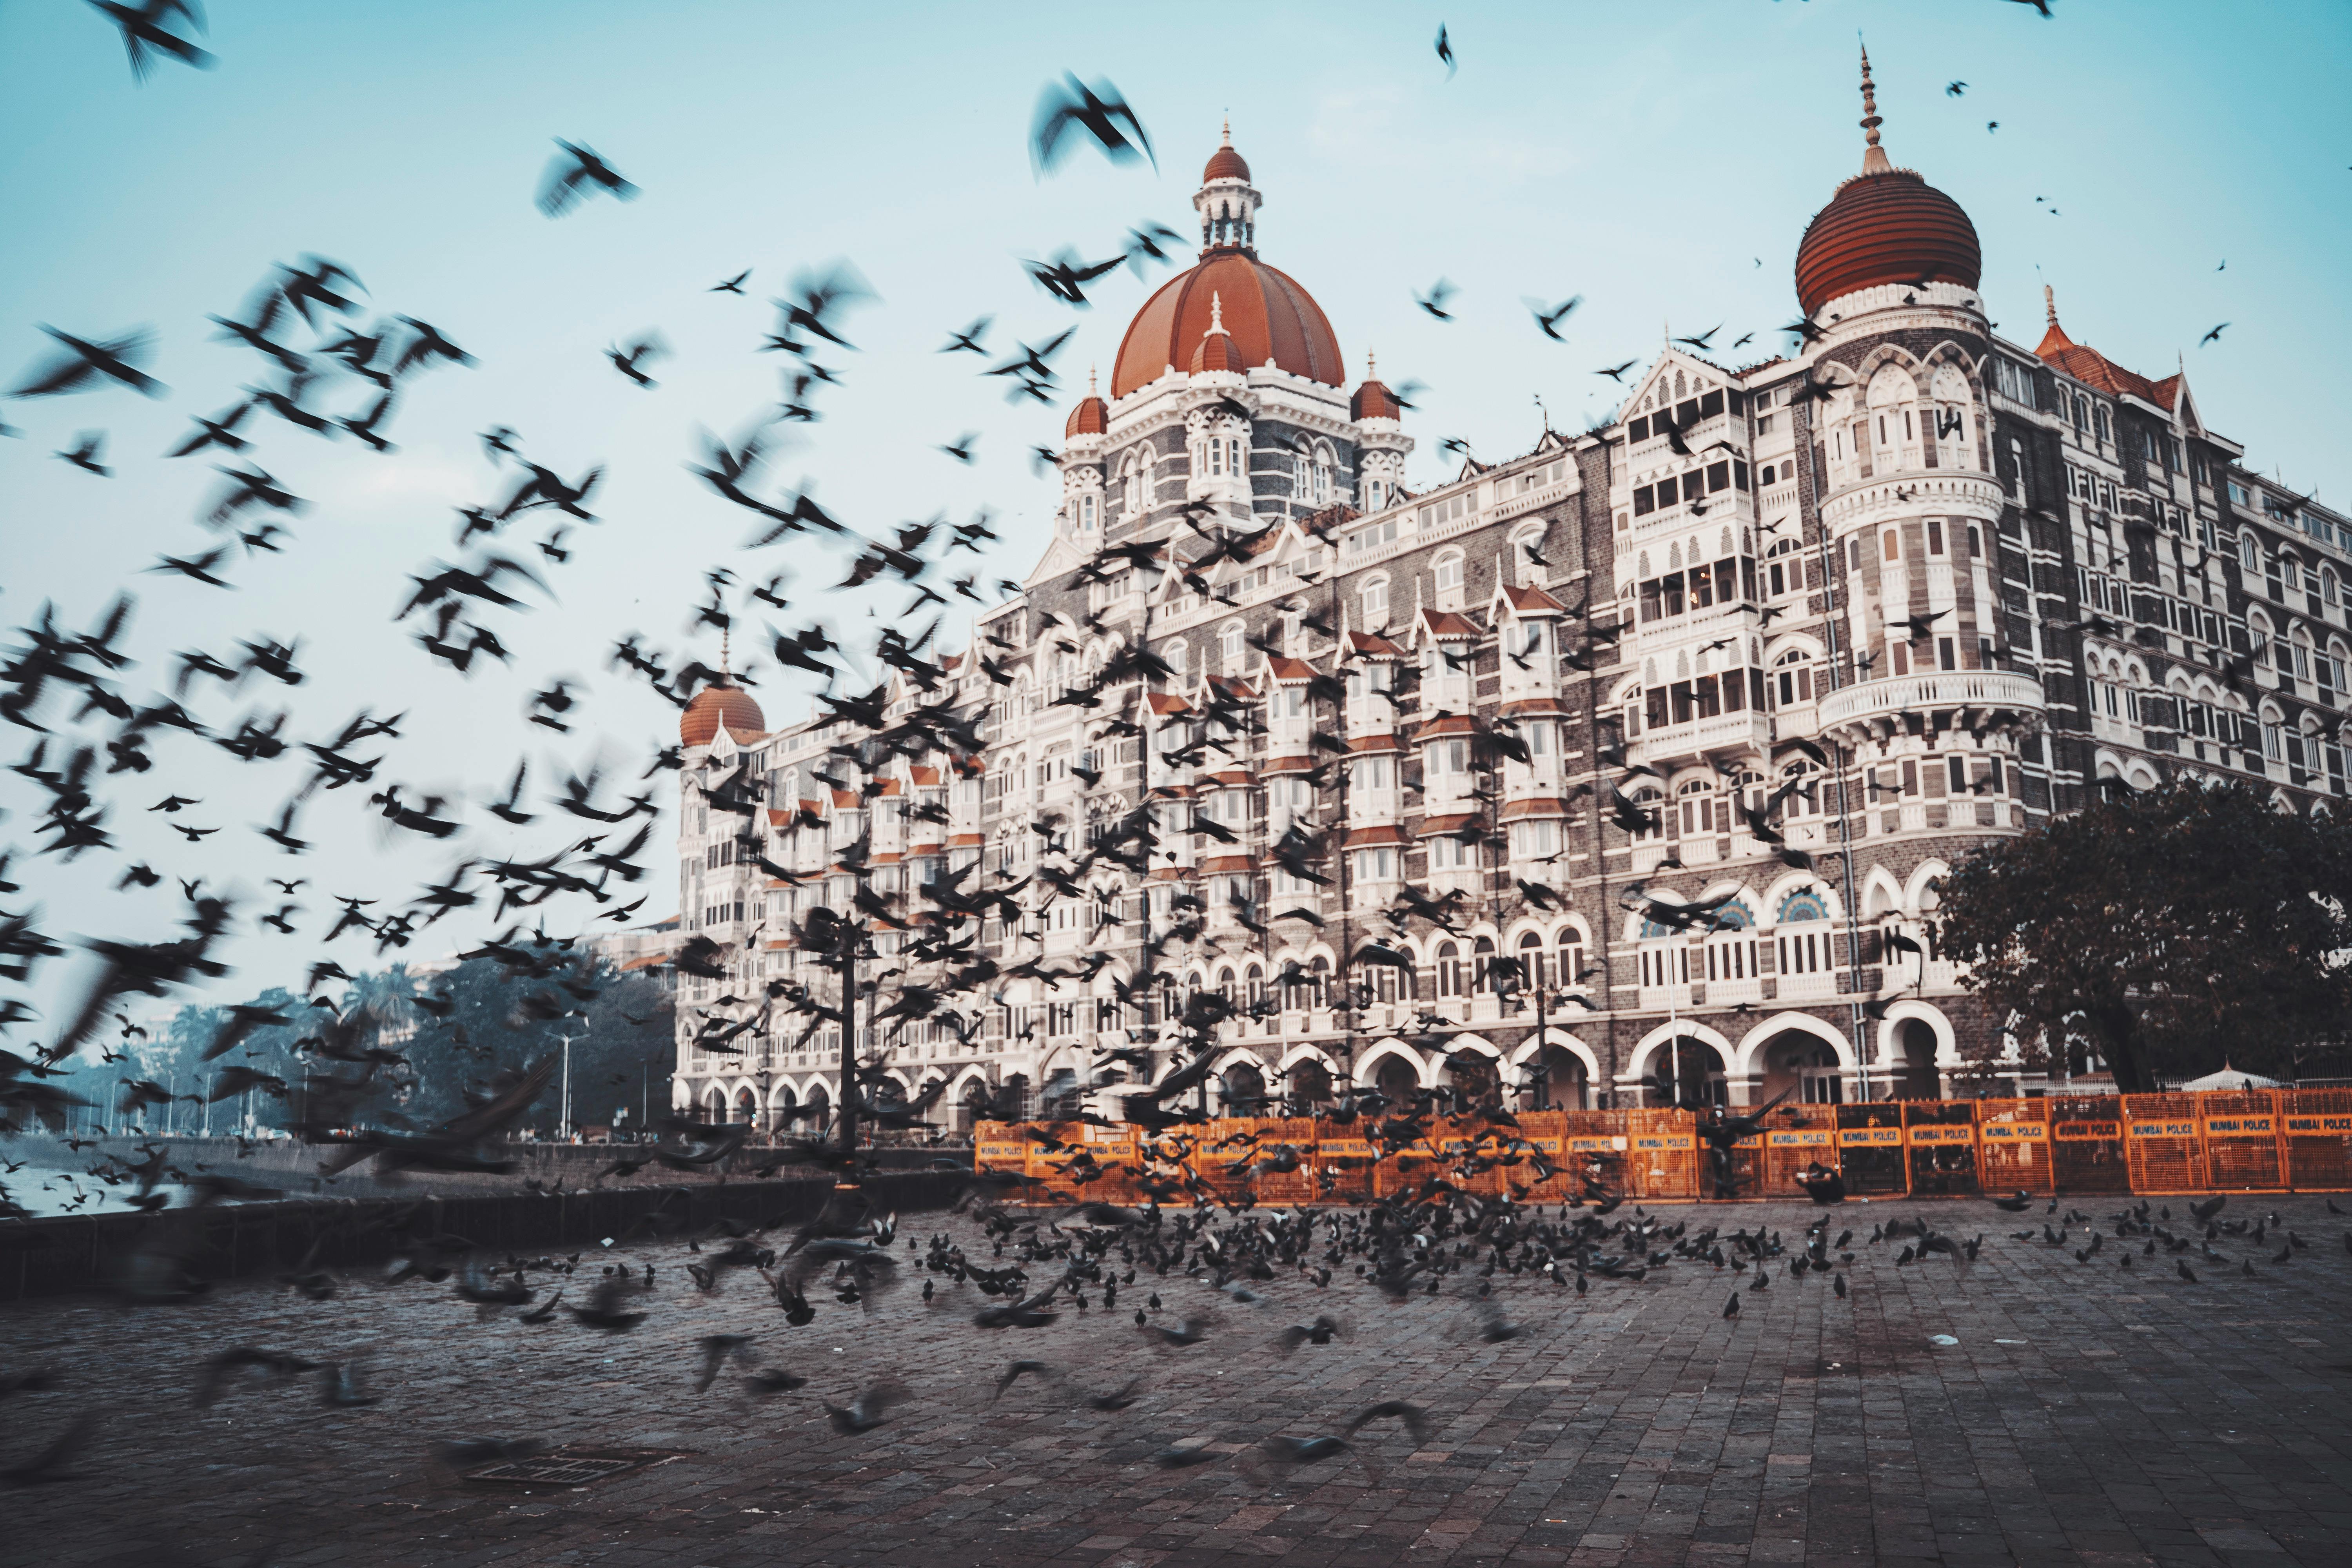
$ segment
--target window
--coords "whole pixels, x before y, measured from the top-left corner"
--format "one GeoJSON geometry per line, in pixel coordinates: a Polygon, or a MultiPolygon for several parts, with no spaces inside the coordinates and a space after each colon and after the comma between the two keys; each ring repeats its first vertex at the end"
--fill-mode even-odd
{"type": "Polygon", "coordinates": [[[1440,556],[1433,564],[1434,584],[1438,591],[1444,592],[1459,589],[1462,585],[1464,557],[1457,552],[1440,556]]]}
{"type": "Polygon", "coordinates": [[[1801,545],[1794,539],[1782,539],[1769,547],[1767,553],[1767,587],[1769,596],[1776,598],[1801,590],[1804,585],[1803,563],[1799,554],[1801,545]]]}
{"type": "Polygon", "coordinates": [[[1238,621],[1225,626],[1220,632],[1221,657],[1228,668],[1236,667],[1242,662],[1245,645],[1244,628],[1238,621]]]}
{"type": "Polygon", "coordinates": [[[1388,581],[1381,577],[1367,583],[1361,591],[1362,612],[1368,624],[1375,624],[1385,617],[1388,608],[1388,581]]]}
{"type": "Polygon", "coordinates": [[[1900,544],[1898,532],[1890,529],[1883,535],[1882,545],[1882,557],[1885,562],[1893,563],[1900,560],[1900,544]]]}
{"type": "Polygon", "coordinates": [[[1782,709],[1811,702],[1813,698],[1811,656],[1802,650],[1791,649],[1779,656],[1775,660],[1769,689],[1775,699],[1777,708],[1782,709]]]}
{"type": "MultiPolygon", "coordinates": [[[[1394,542],[1398,536],[1399,520],[1392,517],[1360,531],[1350,536],[1346,548],[1352,552],[1370,551],[1394,542]]],[[[1376,498],[1371,504],[1377,504],[1376,498]]]]}
{"type": "Polygon", "coordinates": [[[1097,498],[1089,492],[1079,498],[1079,520],[1081,531],[1092,531],[1097,528],[1097,498]]]}
{"type": "Polygon", "coordinates": [[[1354,857],[1353,872],[1355,879],[1360,882],[1387,881],[1397,879],[1399,862],[1396,852],[1391,846],[1356,850],[1354,857]]]}
{"type": "Polygon", "coordinates": [[[1510,848],[1514,858],[1528,860],[1554,854],[1558,849],[1558,824],[1550,819],[1517,822],[1512,825],[1510,848]]]}

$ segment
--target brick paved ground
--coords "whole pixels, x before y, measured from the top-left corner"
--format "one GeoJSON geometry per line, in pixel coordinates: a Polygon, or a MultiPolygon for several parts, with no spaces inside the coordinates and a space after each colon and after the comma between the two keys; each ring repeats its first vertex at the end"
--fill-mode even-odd
{"type": "MultiPolygon", "coordinates": [[[[2005,1238],[2021,1222],[1979,1204],[1924,1208],[1940,1228],[1989,1233],[1979,1261],[1895,1268],[1891,1247],[1858,1246],[1852,1300],[1784,1275],[1724,1322],[1730,1277],[1680,1262],[1635,1285],[1594,1281],[1591,1296],[1512,1280],[1498,1294],[1528,1335],[1488,1345],[1457,1278],[1444,1297],[1391,1306],[1360,1285],[1275,1284],[1265,1306],[1235,1304],[1186,1280],[1154,1281],[1171,1310],[1216,1309],[1213,1338],[1193,1349],[1155,1348],[1129,1320],[1145,1292],[1034,1331],[975,1330],[968,1289],[926,1309],[909,1286],[868,1318],[824,1300],[816,1325],[793,1330],[748,1273],[705,1298],[685,1281],[679,1247],[635,1250],[663,1275],[652,1319],[631,1336],[489,1320],[436,1288],[356,1286],[325,1304],[242,1287],[184,1308],[49,1302],[0,1312],[0,1374],[54,1364],[60,1386],[0,1397],[0,1456],[12,1464],[86,1410],[98,1421],[72,1479],[0,1493],[0,1562],[42,1565],[569,1563],[683,1568],[785,1563],[1065,1565],[1861,1563],[2329,1563],[2352,1562],[2352,1269],[2344,1219],[2304,1197],[2232,1200],[2231,1216],[2276,1208],[2311,1247],[2287,1265],[2234,1237],[2193,1287],[2165,1258],[2116,1261],[2005,1238]],[[435,1474],[427,1440],[481,1434],[675,1447],[689,1456],[586,1489],[520,1496],[435,1474]],[[198,1359],[233,1343],[365,1361],[380,1405],[331,1411],[307,1387],[247,1383],[205,1411],[189,1399],[198,1359]],[[1262,1438],[1329,1432],[1361,1405],[1392,1396],[1426,1405],[1435,1428],[1425,1447],[1385,1421],[1339,1460],[1287,1471],[1262,1462],[1262,1438]],[[808,1390],[751,1403],[724,1382],[700,1400],[689,1389],[698,1335],[754,1332],[764,1360],[810,1375],[808,1390]],[[1149,1391],[1127,1411],[1101,1415],[1033,1378],[991,1403],[994,1374],[1015,1356],[1050,1360],[1097,1391],[1141,1375],[1149,1391]],[[838,1436],[818,1405],[887,1373],[913,1394],[869,1436],[838,1436]],[[1281,1357],[1275,1332],[1323,1310],[1345,1321],[1347,1339],[1281,1357]],[[1225,1456],[1194,1468],[1161,1469],[1146,1456],[1181,1440],[1225,1456]]],[[[1664,1211],[1668,1216],[1799,1232],[1812,1211],[1780,1205],[1664,1211]]],[[[1859,1233],[1911,1205],[1847,1206],[1859,1233]]]]}

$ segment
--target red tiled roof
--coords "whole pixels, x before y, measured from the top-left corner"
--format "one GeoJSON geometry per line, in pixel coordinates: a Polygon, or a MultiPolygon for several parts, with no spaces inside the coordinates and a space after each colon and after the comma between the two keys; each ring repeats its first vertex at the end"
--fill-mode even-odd
{"type": "Polygon", "coordinates": [[[1402,658],[1408,657],[1403,649],[1384,637],[1370,633],[1350,632],[1349,636],[1353,651],[1360,655],[1387,658],[1402,658]]]}
{"type": "Polygon", "coordinates": [[[1313,679],[1317,672],[1306,661],[1283,656],[1269,656],[1267,662],[1274,678],[1276,681],[1305,681],[1313,679]]]}
{"type": "Polygon", "coordinates": [[[1402,739],[1395,733],[1391,731],[1348,738],[1348,752],[1353,754],[1378,754],[1397,752],[1402,750],[1402,739]]]}
{"type": "Polygon", "coordinates": [[[1439,637],[1476,637],[1482,634],[1475,624],[1461,615],[1454,612],[1424,609],[1422,613],[1423,626],[1432,636],[1439,637]]]}
{"type": "Polygon", "coordinates": [[[1162,716],[1193,711],[1192,706],[1182,697],[1168,693],[1150,693],[1147,700],[1153,712],[1162,716]]]}
{"type": "Polygon", "coordinates": [[[858,809],[862,804],[856,792],[835,789],[829,792],[832,805],[835,809],[858,809]]]}
{"type": "Polygon", "coordinates": [[[1230,769],[1211,773],[1206,776],[1211,781],[1226,787],[1239,787],[1250,785],[1253,777],[1247,769],[1230,769]]]}
{"type": "Polygon", "coordinates": [[[1341,843],[1343,850],[1368,847],[1408,845],[1411,841],[1401,826],[1391,825],[1377,825],[1351,830],[1341,843]]]}
{"type": "Polygon", "coordinates": [[[909,768],[912,784],[918,787],[934,787],[940,783],[940,770],[934,766],[914,765],[909,768]]]}
{"type": "Polygon", "coordinates": [[[1506,585],[1502,592],[1514,609],[1521,613],[1537,612],[1562,612],[1567,607],[1542,588],[1506,585]]]}
{"type": "Polygon", "coordinates": [[[1515,700],[1502,705],[1499,713],[1503,717],[1540,716],[1566,716],[1571,711],[1561,699],[1551,697],[1515,700]]]}
{"type": "Polygon", "coordinates": [[[1423,818],[1418,830],[1420,837],[1426,837],[1455,833],[1481,820],[1477,813],[1430,816],[1423,818]]]}
{"type": "Polygon", "coordinates": [[[1415,743],[1433,738],[1460,734],[1474,734],[1479,731],[1475,719],[1460,715],[1448,715],[1433,720],[1418,728],[1412,737],[1415,743]]]}
{"type": "Polygon", "coordinates": [[[1550,819],[1565,818],[1569,816],[1568,802],[1556,797],[1537,797],[1507,802],[1499,814],[1499,819],[1506,822],[1535,818],[1550,819]]]}
{"type": "Polygon", "coordinates": [[[959,833],[951,836],[948,843],[954,847],[973,847],[984,846],[985,841],[984,835],[974,833],[959,833]]]}
{"type": "Polygon", "coordinates": [[[1226,855],[1205,858],[1199,868],[1203,874],[1229,874],[1247,872],[1255,868],[1255,859],[1247,855],[1226,855]]]}

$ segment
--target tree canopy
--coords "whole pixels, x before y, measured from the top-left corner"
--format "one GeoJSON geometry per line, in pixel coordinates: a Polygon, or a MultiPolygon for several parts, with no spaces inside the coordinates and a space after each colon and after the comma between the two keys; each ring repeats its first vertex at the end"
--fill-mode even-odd
{"type": "MultiPolygon", "coordinates": [[[[2342,1048],[2352,1011],[2352,827],[2328,817],[2283,811],[2259,788],[2185,782],[2114,797],[2027,833],[1985,845],[1943,882],[1940,939],[1945,954],[1968,965],[1965,984],[1986,1002],[1994,1019],[2008,1018],[2032,1067],[2061,1050],[2086,1048],[2105,1058],[2122,1090],[2149,1091],[2160,1075],[2196,1076],[2224,1065],[2290,1079],[2317,1053],[2342,1048]]],[[[2001,1040],[1979,1041],[1977,1055],[1998,1055],[2001,1040]]]]}

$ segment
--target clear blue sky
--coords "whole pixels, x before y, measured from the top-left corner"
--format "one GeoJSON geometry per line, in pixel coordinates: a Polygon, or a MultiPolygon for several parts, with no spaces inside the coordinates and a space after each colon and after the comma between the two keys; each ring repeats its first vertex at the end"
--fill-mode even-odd
{"type": "MultiPolygon", "coordinates": [[[[85,5],[0,5],[0,376],[39,356],[38,321],[95,335],[153,326],[163,402],[121,391],[0,406],[25,438],[0,442],[1,615],[21,625],[46,597],[84,620],[126,583],[140,595],[136,695],[180,647],[226,652],[256,631],[305,639],[295,730],[317,736],[362,702],[412,715],[387,775],[479,801],[528,753],[538,771],[603,750],[628,775],[673,716],[604,668],[611,637],[631,628],[677,650],[705,567],[799,572],[793,596],[854,637],[903,601],[827,596],[838,560],[807,545],[747,558],[736,516],[682,471],[698,427],[735,430],[776,392],[763,300],[796,266],[849,258],[882,298],[853,319],[824,419],[774,467],[862,528],[991,506],[1008,534],[989,577],[1027,571],[1054,492],[1021,455],[1059,438],[1064,409],[1014,409],[938,346],[948,329],[992,311],[998,343],[1081,326],[1061,365],[1079,386],[1161,274],[1107,280],[1096,309],[1074,316],[1027,284],[1016,262],[1065,244],[1097,258],[1147,217],[1191,233],[1190,195],[1225,112],[1266,198],[1260,250],[1314,291],[1342,339],[1352,381],[1374,347],[1385,378],[1425,381],[1420,480],[1448,435],[1497,457],[1534,438],[1538,394],[1564,427],[1608,406],[1595,367],[1654,351],[1664,322],[1777,348],[1805,220],[1860,163],[1854,36],[1867,32],[1890,153],[1961,202],[1983,238],[1986,296],[2008,336],[2034,342],[2046,279],[2074,337],[2152,376],[2184,358],[2205,417],[2292,484],[2352,502],[2332,363],[2351,338],[2352,9],[2337,3],[2226,6],[2059,0],[2055,21],[1999,0],[1901,5],[1838,0],[1482,6],[824,6],[675,1],[215,0],[205,73],[165,62],[137,87],[107,21],[85,5]],[[310,251],[351,265],[381,307],[433,321],[481,361],[423,377],[393,422],[391,458],[268,425],[257,458],[315,503],[288,553],[238,565],[235,594],[132,573],[159,551],[201,548],[206,460],[161,461],[193,414],[224,408],[257,370],[247,352],[208,341],[207,312],[232,313],[272,263],[310,251]],[[509,622],[517,667],[455,679],[389,623],[404,574],[449,553],[450,508],[502,493],[472,434],[500,422],[565,474],[604,463],[603,522],[552,579],[561,602],[509,622]],[[1160,165],[1116,168],[1087,152],[1039,182],[1023,143],[1039,86],[1065,68],[1115,80],[1148,121],[1160,165]],[[555,135],[593,143],[645,190],[550,222],[530,200],[555,135]],[[523,694],[556,673],[586,678],[594,700],[578,735],[557,738],[521,724],[523,694]],[[654,328],[678,351],[642,393],[603,363],[604,344],[654,328]],[[84,429],[106,429],[118,478],[100,481],[48,457],[84,429]],[[1562,347],[1537,336],[1519,298],[1585,296],[1562,347]],[[1452,325],[1422,318],[1410,295],[1444,275],[1461,289],[1452,325]],[[977,428],[982,460],[961,468],[933,447],[977,428]],[[1450,81],[1431,46],[1444,20],[1461,60],[1450,81]],[[749,300],[704,292],[750,265],[749,300]]],[[[292,788],[293,769],[240,769],[166,742],[163,770],[118,792],[128,853],[226,885],[302,873],[314,919],[328,891],[401,897],[456,856],[392,839],[349,797],[315,804],[302,827],[322,846],[293,869],[249,831],[292,788]],[[229,829],[191,851],[138,809],[169,786],[206,800],[189,818],[229,829]]],[[[95,854],[68,868],[18,857],[26,893],[64,934],[161,935],[171,904],[110,890],[122,858],[95,854]]],[[[237,992],[294,976],[317,951],[311,941],[239,944],[237,992]]],[[[26,843],[36,795],[0,774],[0,842],[26,843]]],[[[557,823],[481,834],[456,853],[531,849],[557,823]]],[[[660,857],[646,915],[671,912],[673,883],[660,857]]],[[[354,971],[374,960],[348,937],[334,953],[354,971]]],[[[771,681],[772,719],[802,707],[771,681]]]]}

